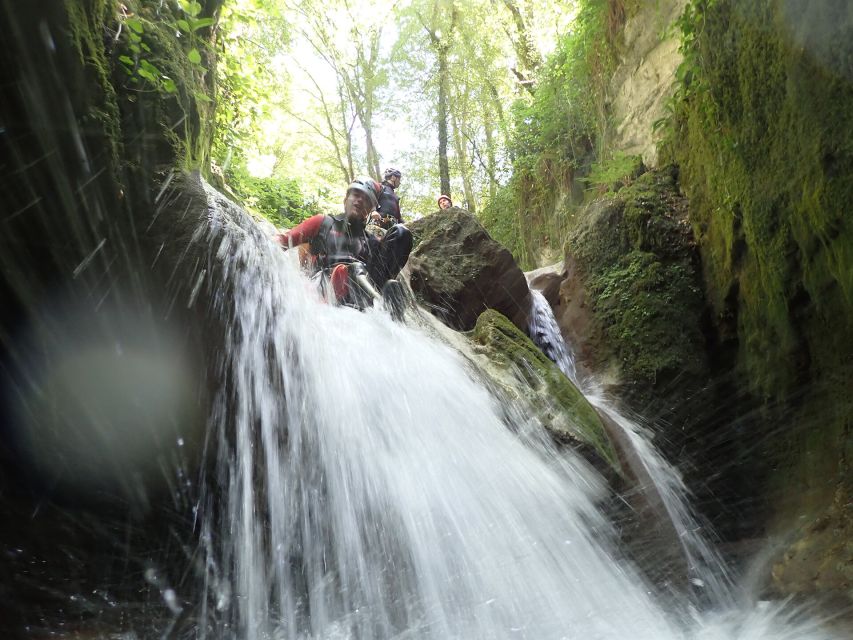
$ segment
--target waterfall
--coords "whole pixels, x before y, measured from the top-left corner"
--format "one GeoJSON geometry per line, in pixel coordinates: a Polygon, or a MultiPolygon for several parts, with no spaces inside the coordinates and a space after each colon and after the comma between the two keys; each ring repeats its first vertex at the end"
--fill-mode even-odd
{"type": "Polygon", "coordinates": [[[412,327],[393,322],[380,308],[361,312],[324,303],[298,267],[296,252],[283,252],[245,218],[213,208],[210,223],[196,238],[227,263],[211,312],[228,318],[218,398],[209,423],[215,445],[214,481],[199,507],[204,582],[196,638],[344,639],[559,638],[610,639],[779,639],[830,638],[811,624],[793,622],[787,608],[780,605],[702,612],[658,598],[619,550],[616,536],[598,506],[607,493],[603,479],[577,456],[553,448],[537,429],[508,429],[496,400],[478,384],[461,355],[412,327]]]}
{"type": "Polygon", "coordinates": [[[536,344],[548,358],[552,360],[569,380],[578,385],[578,381],[574,356],[563,339],[549,303],[541,292],[535,289],[531,289],[531,310],[529,328],[530,335],[536,344]]]}
{"type": "Polygon", "coordinates": [[[529,331],[534,342],[578,388],[584,391],[589,401],[617,432],[617,445],[622,448],[633,467],[631,471],[638,486],[634,491],[645,496],[645,502],[653,502],[660,517],[665,518],[683,558],[686,577],[694,588],[704,590],[705,596],[719,605],[730,600],[731,578],[719,555],[710,543],[703,527],[691,509],[688,500],[689,493],[679,471],[652,445],[652,431],[627,416],[610,401],[593,376],[578,376],[571,346],[566,344],[549,303],[540,291],[531,288],[531,313],[529,331]]]}

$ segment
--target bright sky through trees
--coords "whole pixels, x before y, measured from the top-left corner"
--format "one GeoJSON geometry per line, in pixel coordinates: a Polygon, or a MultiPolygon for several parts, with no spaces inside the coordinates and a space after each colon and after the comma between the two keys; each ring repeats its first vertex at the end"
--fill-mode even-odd
{"type": "Polygon", "coordinates": [[[439,188],[439,71],[436,43],[446,48],[445,84],[446,150],[453,201],[471,209],[480,208],[498,182],[505,182],[510,167],[505,151],[510,134],[507,115],[514,101],[529,99],[540,61],[553,49],[559,33],[568,27],[574,10],[574,2],[536,2],[529,0],[321,0],[229,0],[221,27],[234,35],[226,41],[225,59],[231,58],[230,74],[241,77],[241,93],[234,99],[246,102],[226,128],[241,129],[222,153],[237,159],[250,176],[296,178],[305,196],[317,200],[323,210],[337,210],[347,175],[376,175],[389,165],[404,172],[402,189],[404,216],[433,211],[439,188]]]}

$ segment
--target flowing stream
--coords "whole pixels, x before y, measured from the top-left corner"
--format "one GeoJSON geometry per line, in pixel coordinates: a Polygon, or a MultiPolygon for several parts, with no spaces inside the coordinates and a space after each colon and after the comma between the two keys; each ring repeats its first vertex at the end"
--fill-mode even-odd
{"type": "MultiPolygon", "coordinates": [[[[706,529],[693,513],[688,501],[688,491],[679,472],[653,445],[651,431],[627,416],[603,392],[601,386],[593,376],[579,374],[575,364],[575,356],[572,347],[565,343],[550,305],[540,291],[531,288],[531,306],[530,331],[533,340],[585,396],[601,415],[609,419],[611,439],[615,437],[623,451],[623,460],[630,465],[636,486],[633,492],[643,496],[642,502],[653,510],[665,525],[678,549],[675,555],[681,559],[683,577],[705,597],[716,604],[731,603],[731,577],[721,558],[709,542],[706,529]]],[[[671,567],[673,573],[678,573],[678,569],[671,567]]]]}
{"type": "Polygon", "coordinates": [[[506,424],[506,414],[458,353],[412,326],[395,323],[380,308],[363,313],[323,303],[298,268],[295,254],[281,251],[249,222],[213,210],[211,227],[200,228],[198,238],[227,260],[227,271],[215,311],[229,317],[218,400],[211,418],[211,434],[218,443],[211,494],[202,499],[199,517],[205,571],[196,638],[432,639],[553,638],[664,640],[672,638],[808,640],[833,637],[786,606],[733,598],[737,605],[696,608],[688,597],[659,596],[619,549],[613,530],[598,506],[608,491],[599,475],[574,454],[554,450],[535,423],[506,424]]]}

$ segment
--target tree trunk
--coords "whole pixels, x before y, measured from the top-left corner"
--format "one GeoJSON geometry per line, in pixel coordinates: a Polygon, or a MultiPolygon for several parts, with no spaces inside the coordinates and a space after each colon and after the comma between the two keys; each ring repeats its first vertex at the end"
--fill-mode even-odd
{"type": "Polygon", "coordinates": [[[485,111],[485,117],[484,128],[486,144],[487,168],[489,183],[489,195],[490,201],[494,201],[497,193],[495,142],[493,132],[493,123],[491,111],[487,108],[485,111]]]}
{"type": "Polygon", "coordinates": [[[460,128],[459,122],[455,113],[451,112],[451,120],[453,132],[453,139],[456,155],[458,168],[463,180],[463,189],[468,211],[473,215],[476,211],[476,198],[472,184],[471,167],[468,161],[467,152],[463,133],[460,128]]]}
{"type": "Polygon", "coordinates": [[[532,94],[536,90],[532,78],[533,74],[541,65],[541,58],[538,51],[533,43],[529,28],[525,22],[523,14],[517,4],[512,0],[502,0],[503,4],[511,14],[518,37],[513,39],[513,46],[519,63],[517,68],[512,69],[522,86],[532,94]]]}
{"type": "Polygon", "coordinates": [[[437,110],[439,169],[441,193],[451,196],[448,158],[447,154],[448,136],[448,79],[449,73],[447,57],[448,44],[446,40],[437,42],[439,85],[437,110]]]}
{"type": "Polygon", "coordinates": [[[379,155],[374,143],[372,133],[372,105],[370,110],[366,112],[362,121],[362,125],[365,131],[365,135],[367,155],[367,162],[368,170],[372,172],[372,177],[379,179],[381,181],[382,176],[379,165],[379,155]]]}
{"type": "Polygon", "coordinates": [[[345,182],[348,184],[355,178],[354,169],[352,135],[352,130],[355,121],[354,117],[348,126],[346,122],[346,116],[348,104],[342,87],[338,85],[339,98],[341,110],[341,119],[344,126],[345,136],[345,141],[346,159],[347,163],[345,172],[346,176],[345,182]]]}

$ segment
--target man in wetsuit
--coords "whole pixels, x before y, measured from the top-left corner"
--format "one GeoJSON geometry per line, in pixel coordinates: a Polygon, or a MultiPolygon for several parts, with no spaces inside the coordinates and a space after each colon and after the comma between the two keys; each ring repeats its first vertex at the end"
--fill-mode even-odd
{"type": "Polygon", "coordinates": [[[394,168],[390,167],[385,170],[381,190],[378,196],[377,211],[372,215],[373,221],[384,229],[390,229],[393,225],[402,223],[401,212],[399,201],[399,197],[395,194],[395,189],[399,187],[402,175],[400,171],[394,168]]]}
{"type": "Polygon", "coordinates": [[[315,271],[322,271],[329,277],[337,299],[342,302],[351,302],[358,286],[365,281],[360,276],[364,270],[374,285],[384,291],[388,282],[395,279],[406,262],[412,247],[412,234],[402,225],[396,225],[380,240],[365,231],[368,216],[376,208],[381,186],[371,179],[366,177],[357,179],[350,184],[345,195],[343,214],[334,216],[319,214],[305,220],[293,228],[275,236],[275,240],[285,248],[308,242],[311,259],[311,268],[315,271]]]}

